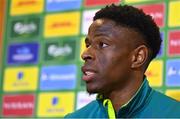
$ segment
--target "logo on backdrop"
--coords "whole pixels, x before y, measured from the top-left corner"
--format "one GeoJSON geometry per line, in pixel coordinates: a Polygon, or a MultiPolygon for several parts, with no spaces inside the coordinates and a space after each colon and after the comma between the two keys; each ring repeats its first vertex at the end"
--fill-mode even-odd
{"type": "Polygon", "coordinates": [[[78,9],[81,7],[81,1],[83,0],[46,0],[46,11],[50,12],[59,11],[71,10],[78,9]]]}
{"type": "Polygon", "coordinates": [[[10,31],[11,30],[10,36],[12,37],[10,38],[31,38],[38,35],[39,33],[40,18],[29,18],[27,19],[21,19],[12,21],[11,27],[10,31]]]}
{"type": "Polygon", "coordinates": [[[2,103],[3,107],[2,107],[3,109],[2,110],[3,116],[27,116],[31,117],[33,114],[34,110],[35,96],[32,94],[28,94],[24,95],[4,95],[3,98],[3,105],[2,103]]]}
{"type": "Polygon", "coordinates": [[[9,45],[8,50],[8,64],[22,64],[37,63],[38,61],[38,53],[39,47],[38,43],[22,43],[20,44],[13,44],[9,45]]]}
{"type": "Polygon", "coordinates": [[[21,70],[19,73],[18,71],[17,78],[18,80],[22,80],[24,75],[24,74],[21,70]]]}
{"type": "Polygon", "coordinates": [[[39,13],[43,11],[44,0],[11,0],[11,4],[10,9],[11,7],[10,12],[11,16],[18,15],[31,14],[35,13],[39,13]]]}
{"type": "Polygon", "coordinates": [[[136,7],[143,9],[144,12],[152,16],[156,23],[159,27],[163,27],[164,26],[165,18],[165,5],[163,4],[152,4],[148,5],[141,5],[136,7]]]}
{"type": "Polygon", "coordinates": [[[38,117],[60,117],[58,116],[62,117],[66,114],[73,111],[75,102],[74,103],[74,98],[75,96],[73,92],[55,93],[55,92],[53,93],[40,93],[38,100],[38,110],[37,108],[38,112],[37,113],[38,117]]]}
{"type": "Polygon", "coordinates": [[[48,66],[42,67],[41,71],[40,82],[40,89],[43,90],[52,90],[69,89],[74,89],[76,84],[76,76],[77,70],[76,65],[63,65],[65,66],[61,65],[63,66],[48,66]]]}
{"type": "Polygon", "coordinates": [[[56,42],[48,43],[45,45],[45,60],[51,60],[66,61],[73,60],[75,59],[76,47],[76,41],[74,40],[64,40],[63,43],[56,42]]]}
{"type": "Polygon", "coordinates": [[[172,56],[176,56],[180,55],[180,31],[171,31],[169,32],[169,36],[168,41],[169,39],[168,46],[168,55],[172,56]]]}
{"type": "Polygon", "coordinates": [[[166,85],[169,86],[180,86],[180,60],[176,59],[178,60],[172,59],[174,60],[168,60],[167,63],[166,67],[167,65],[166,72],[167,72],[166,75],[166,85]]]}
{"type": "Polygon", "coordinates": [[[168,15],[169,13],[168,18],[168,26],[173,27],[175,27],[180,26],[180,22],[179,18],[180,20],[180,15],[177,15],[177,12],[180,11],[180,1],[176,0],[178,1],[171,1],[169,2],[168,11],[168,15]]]}
{"type": "Polygon", "coordinates": [[[54,106],[58,104],[59,100],[59,98],[55,96],[55,97],[52,98],[52,105],[54,106]]]}
{"type": "Polygon", "coordinates": [[[69,13],[64,13],[50,14],[45,17],[44,36],[47,37],[51,37],[64,36],[75,35],[79,34],[80,16],[80,12],[67,12],[69,13]],[[73,17],[73,21],[72,19],[73,17]]]}
{"type": "Polygon", "coordinates": [[[36,67],[14,67],[12,68],[6,68],[5,71],[3,86],[4,91],[30,91],[35,90],[37,89],[38,77],[38,68],[36,67]]]}

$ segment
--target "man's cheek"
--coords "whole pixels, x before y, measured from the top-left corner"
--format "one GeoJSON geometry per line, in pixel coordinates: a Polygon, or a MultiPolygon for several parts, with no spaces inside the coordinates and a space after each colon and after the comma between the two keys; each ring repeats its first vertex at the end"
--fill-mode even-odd
{"type": "Polygon", "coordinates": [[[99,64],[101,66],[105,65],[107,61],[106,58],[106,57],[103,53],[99,52],[98,54],[97,52],[97,58],[96,56],[97,60],[97,64],[99,64]]]}

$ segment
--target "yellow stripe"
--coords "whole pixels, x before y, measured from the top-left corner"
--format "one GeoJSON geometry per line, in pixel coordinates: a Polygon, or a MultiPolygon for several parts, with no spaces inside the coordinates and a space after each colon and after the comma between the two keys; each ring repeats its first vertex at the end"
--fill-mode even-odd
{"type": "Polygon", "coordinates": [[[108,113],[109,119],[116,119],[115,114],[115,113],[111,100],[107,99],[106,98],[103,102],[103,105],[106,106],[107,104],[108,109],[108,113]]]}

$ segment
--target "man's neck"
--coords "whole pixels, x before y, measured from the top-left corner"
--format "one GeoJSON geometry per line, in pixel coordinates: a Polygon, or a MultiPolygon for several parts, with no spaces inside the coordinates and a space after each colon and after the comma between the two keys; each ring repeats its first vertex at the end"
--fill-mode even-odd
{"type": "Polygon", "coordinates": [[[134,78],[128,83],[127,84],[123,89],[112,91],[114,92],[110,92],[112,93],[108,96],[109,98],[112,102],[114,108],[117,113],[118,111],[118,110],[132,98],[136,93],[140,87],[143,81],[143,77],[138,77],[140,78],[135,77],[137,78],[134,78]]]}

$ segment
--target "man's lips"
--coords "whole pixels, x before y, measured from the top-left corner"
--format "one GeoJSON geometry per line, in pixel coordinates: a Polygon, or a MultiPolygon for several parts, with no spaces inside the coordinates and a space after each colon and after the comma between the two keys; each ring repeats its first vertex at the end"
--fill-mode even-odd
{"type": "Polygon", "coordinates": [[[96,72],[96,71],[90,68],[85,68],[87,67],[83,66],[82,69],[83,74],[82,79],[83,80],[87,82],[93,80],[95,78],[96,72]]]}

